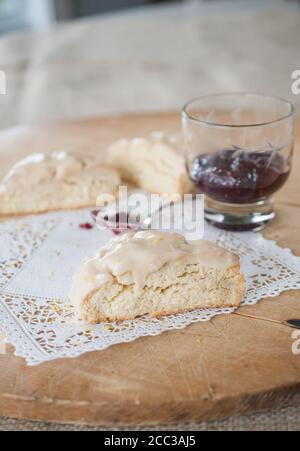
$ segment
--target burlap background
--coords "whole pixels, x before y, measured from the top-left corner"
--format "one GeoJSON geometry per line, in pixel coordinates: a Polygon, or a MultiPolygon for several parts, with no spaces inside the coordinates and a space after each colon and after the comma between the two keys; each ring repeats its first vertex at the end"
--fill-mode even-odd
{"type": "Polygon", "coordinates": [[[143,430],[160,431],[158,430],[167,431],[221,431],[299,431],[300,425],[300,407],[291,408],[293,407],[271,412],[239,417],[234,417],[218,421],[214,421],[198,424],[180,424],[146,428],[104,428],[89,426],[59,425],[51,423],[19,421],[5,418],[0,420],[0,431],[111,431],[138,431],[143,430]]]}

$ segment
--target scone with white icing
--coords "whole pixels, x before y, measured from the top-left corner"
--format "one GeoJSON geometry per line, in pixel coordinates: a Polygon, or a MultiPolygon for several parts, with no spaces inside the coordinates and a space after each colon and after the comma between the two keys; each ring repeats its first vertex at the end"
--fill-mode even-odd
{"type": "Polygon", "coordinates": [[[182,195],[193,191],[192,185],[188,177],[185,165],[185,158],[174,145],[162,140],[153,139],[149,140],[143,139],[134,139],[132,140],[122,139],[111,145],[108,151],[107,163],[119,170],[122,178],[150,192],[160,194],[177,194],[182,195]]]}
{"type": "Polygon", "coordinates": [[[156,231],[130,232],[112,240],[98,252],[94,258],[85,261],[74,278],[70,298],[81,318],[91,323],[132,319],[148,314],[156,317],[199,309],[229,307],[239,307],[243,298],[245,282],[240,270],[239,257],[207,241],[199,241],[187,242],[183,236],[175,233],[164,233],[156,231]]]}
{"type": "Polygon", "coordinates": [[[101,194],[109,194],[116,195],[120,184],[120,178],[117,171],[98,163],[95,158],[67,152],[54,152],[49,154],[40,153],[31,155],[16,164],[7,175],[0,185],[0,215],[12,215],[34,213],[41,213],[54,210],[83,208],[96,205],[96,199],[101,194]]]}

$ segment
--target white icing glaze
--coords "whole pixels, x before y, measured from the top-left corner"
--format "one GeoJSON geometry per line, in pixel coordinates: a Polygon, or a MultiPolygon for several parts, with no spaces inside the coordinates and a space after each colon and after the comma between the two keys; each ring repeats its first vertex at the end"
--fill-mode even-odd
{"type": "Polygon", "coordinates": [[[81,174],[89,175],[92,177],[96,176],[104,180],[115,181],[117,185],[119,182],[118,174],[112,169],[103,166],[96,161],[96,159],[88,156],[81,156],[77,154],[63,151],[57,151],[49,154],[39,153],[31,155],[15,164],[11,170],[4,179],[1,186],[1,191],[13,191],[23,189],[24,187],[33,188],[40,184],[52,181],[63,181],[73,177],[77,177],[81,174]]]}
{"type": "Polygon", "coordinates": [[[115,277],[121,276],[127,273],[131,273],[134,281],[137,292],[144,288],[148,275],[159,270],[167,263],[185,257],[196,257],[205,266],[217,268],[225,268],[238,264],[238,257],[230,252],[223,249],[210,242],[202,240],[199,241],[187,242],[183,236],[175,233],[165,233],[157,231],[144,231],[136,233],[130,232],[111,240],[107,245],[102,248],[94,258],[87,260],[83,263],[78,273],[74,275],[72,289],[70,295],[70,299],[75,305],[79,305],[82,300],[90,293],[107,283],[112,283],[115,277]]]}

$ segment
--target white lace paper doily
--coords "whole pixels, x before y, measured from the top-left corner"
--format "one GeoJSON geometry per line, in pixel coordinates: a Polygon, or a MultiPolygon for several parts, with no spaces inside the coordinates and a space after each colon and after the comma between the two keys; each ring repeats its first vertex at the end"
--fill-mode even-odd
{"type": "MultiPolygon", "coordinates": [[[[86,352],[105,349],[112,345],[132,341],[143,336],[154,336],[166,331],[183,328],[193,323],[209,320],[217,315],[232,313],[234,309],[216,309],[202,310],[156,319],[145,317],[132,321],[94,326],[75,320],[73,309],[67,298],[72,276],[83,258],[94,255],[95,251],[108,241],[112,236],[110,231],[86,230],[79,227],[83,223],[90,222],[90,212],[85,210],[74,212],[63,212],[6,222],[0,226],[0,327],[4,330],[7,342],[15,346],[17,356],[24,357],[29,365],[34,365],[60,358],[76,357],[86,352]]],[[[243,305],[253,305],[263,298],[275,296],[286,290],[300,289],[300,258],[293,256],[290,250],[278,247],[274,242],[266,240],[260,234],[248,233],[228,233],[206,226],[206,238],[218,243],[222,246],[241,255],[242,268],[247,280],[247,289],[243,305]]]]}

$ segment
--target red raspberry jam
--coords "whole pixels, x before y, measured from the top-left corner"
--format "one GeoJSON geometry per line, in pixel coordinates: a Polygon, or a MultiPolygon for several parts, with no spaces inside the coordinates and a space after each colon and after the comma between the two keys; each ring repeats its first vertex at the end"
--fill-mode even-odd
{"type": "Polygon", "coordinates": [[[284,185],[290,173],[290,170],[283,155],[278,151],[274,150],[270,150],[262,152],[248,152],[241,150],[225,149],[211,154],[204,154],[197,157],[193,162],[190,171],[191,178],[200,191],[216,201],[231,203],[254,203],[269,197],[284,185]]]}

